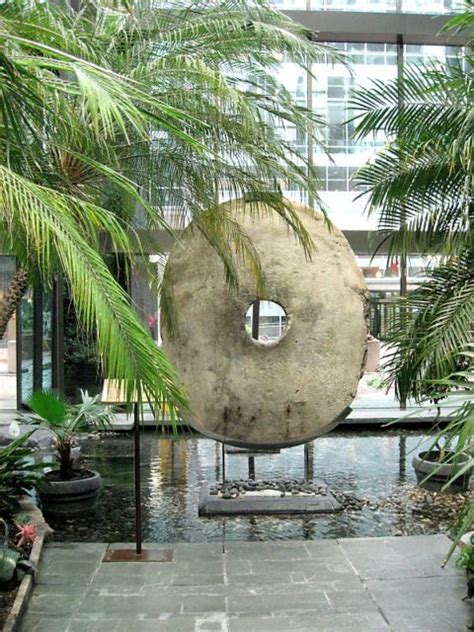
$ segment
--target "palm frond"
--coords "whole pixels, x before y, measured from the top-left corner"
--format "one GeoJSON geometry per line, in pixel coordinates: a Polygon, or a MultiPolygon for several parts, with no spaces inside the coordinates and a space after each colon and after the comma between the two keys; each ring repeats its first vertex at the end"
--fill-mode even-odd
{"type": "Polygon", "coordinates": [[[403,399],[412,397],[419,401],[431,396],[436,398],[440,391],[433,385],[433,381],[439,381],[456,372],[460,367],[459,362],[470,362],[469,358],[462,359],[462,350],[467,348],[473,338],[474,330],[474,250],[465,250],[459,257],[453,258],[449,263],[434,270],[429,279],[405,298],[401,298],[397,303],[394,318],[388,333],[388,341],[393,346],[386,368],[388,380],[396,384],[397,395],[403,399]]]}

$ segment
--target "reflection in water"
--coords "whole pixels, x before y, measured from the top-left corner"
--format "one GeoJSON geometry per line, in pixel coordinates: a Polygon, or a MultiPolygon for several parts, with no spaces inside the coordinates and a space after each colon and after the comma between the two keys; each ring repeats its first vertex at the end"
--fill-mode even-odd
{"type": "Polygon", "coordinates": [[[406,480],[406,438],[405,434],[402,434],[399,439],[399,479],[400,483],[404,483],[406,480]]]}
{"type": "MultiPolygon", "coordinates": [[[[418,447],[422,435],[417,432],[385,430],[371,433],[336,431],[317,439],[308,452],[307,471],[314,471],[314,479],[327,481],[334,492],[365,500],[367,505],[361,510],[314,516],[248,516],[223,518],[198,518],[198,503],[201,486],[206,481],[222,480],[222,446],[211,440],[192,435],[170,437],[151,432],[144,434],[142,441],[142,492],[144,539],[157,542],[195,541],[222,541],[224,525],[226,540],[257,540],[378,536],[386,536],[402,530],[407,533],[419,533],[419,519],[407,505],[407,497],[415,488],[415,477],[410,464],[413,450],[418,447]]],[[[55,539],[113,541],[133,540],[134,527],[133,480],[133,452],[132,437],[117,435],[101,439],[88,439],[83,447],[87,465],[102,472],[105,487],[94,515],[60,524],[51,524],[57,531],[55,539]]],[[[305,470],[304,446],[296,446],[275,454],[256,457],[256,479],[304,478],[305,470]]],[[[226,454],[226,479],[246,479],[248,475],[248,458],[226,454]]],[[[435,532],[446,525],[446,517],[437,514],[428,528],[435,532]]]]}

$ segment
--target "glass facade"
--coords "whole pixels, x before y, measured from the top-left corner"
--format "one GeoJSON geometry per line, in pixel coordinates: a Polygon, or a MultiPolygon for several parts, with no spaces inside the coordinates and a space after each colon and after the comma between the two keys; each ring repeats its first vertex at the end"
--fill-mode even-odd
{"type": "Polygon", "coordinates": [[[49,391],[53,386],[52,362],[53,354],[53,294],[52,289],[48,288],[43,291],[42,328],[42,388],[49,391]]]}
{"type": "Polygon", "coordinates": [[[321,196],[330,217],[338,227],[344,230],[368,230],[376,228],[376,218],[369,220],[364,214],[364,201],[356,199],[358,192],[354,190],[352,178],[357,169],[368,161],[383,144],[385,138],[381,137],[358,141],[354,140],[354,124],[348,121],[353,114],[350,109],[350,100],[354,90],[358,87],[365,87],[374,79],[388,80],[397,77],[397,53],[396,46],[387,44],[347,43],[336,45],[349,57],[350,65],[323,63],[318,64],[313,68],[314,78],[312,82],[312,108],[327,120],[328,126],[325,139],[328,152],[315,145],[312,158],[319,175],[321,196]]]}
{"type": "Polygon", "coordinates": [[[280,10],[348,11],[361,12],[397,12],[431,14],[449,13],[455,9],[455,0],[273,0],[272,4],[280,10]]]}
{"type": "MultiPolygon", "coordinates": [[[[15,408],[16,404],[17,355],[17,338],[16,315],[10,321],[3,339],[0,340],[0,409],[6,409],[15,408]]],[[[16,266],[14,257],[4,255],[0,255],[0,300],[3,298],[8,289],[11,280],[15,273],[16,266]]]]}
{"type": "MultiPolygon", "coordinates": [[[[333,44],[347,56],[348,64],[333,64],[327,60],[314,65],[312,77],[306,77],[296,65],[285,63],[280,66],[279,79],[300,105],[310,107],[328,123],[321,144],[308,145],[308,136],[292,126],[280,127],[279,131],[286,140],[295,144],[299,152],[307,154],[318,172],[320,197],[331,220],[342,230],[371,231],[377,228],[377,216],[368,217],[365,211],[365,200],[353,183],[353,174],[383,146],[385,139],[382,135],[361,140],[354,140],[355,124],[349,121],[353,115],[350,105],[351,97],[357,88],[369,86],[375,80],[388,81],[396,78],[398,73],[397,46],[393,44],[347,43],[333,44]]],[[[447,63],[455,61],[458,47],[411,45],[405,45],[404,50],[404,63],[417,64],[430,62],[447,63]]],[[[284,194],[294,201],[308,202],[304,193],[283,185],[284,194]]]]}
{"type": "Polygon", "coordinates": [[[20,399],[25,402],[33,392],[34,373],[33,369],[34,347],[34,309],[33,292],[30,288],[23,298],[20,309],[20,329],[21,333],[20,338],[20,399]]]}
{"type": "MultiPolygon", "coordinates": [[[[299,106],[303,107],[307,107],[308,86],[306,72],[296,64],[285,62],[280,65],[278,75],[279,80],[299,106]]],[[[276,128],[281,135],[290,143],[296,147],[297,152],[301,155],[306,157],[308,152],[308,137],[306,132],[287,122],[277,122],[276,128]]],[[[296,189],[290,182],[280,182],[280,186],[285,196],[293,201],[303,203],[308,203],[306,192],[296,189]]]]}
{"type": "MultiPolygon", "coordinates": [[[[17,342],[20,371],[17,382],[17,399],[19,405],[25,404],[34,390],[48,390],[56,388],[61,381],[58,374],[63,372],[63,359],[55,355],[58,330],[56,302],[58,298],[55,294],[55,287],[36,287],[29,289],[22,299],[19,311],[19,319],[18,328],[19,336],[17,342]]],[[[61,337],[64,332],[60,331],[61,337]]]]}

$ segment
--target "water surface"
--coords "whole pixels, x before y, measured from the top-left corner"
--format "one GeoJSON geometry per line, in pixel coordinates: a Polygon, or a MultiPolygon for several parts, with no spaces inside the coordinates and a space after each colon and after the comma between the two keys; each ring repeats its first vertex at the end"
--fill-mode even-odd
{"type": "MultiPolygon", "coordinates": [[[[351,503],[340,513],[311,516],[255,516],[204,518],[198,517],[198,503],[201,486],[205,481],[222,481],[222,449],[220,443],[195,435],[169,436],[149,431],[142,435],[142,496],[144,540],[156,542],[195,542],[233,540],[261,540],[381,536],[448,531],[463,498],[417,491],[411,459],[424,437],[419,431],[393,430],[372,431],[335,431],[313,442],[311,464],[315,479],[325,480],[334,492],[347,500],[358,499],[364,503],[362,510],[355,510],[351,503]]],[[[110,541],[131,541],[134,535],[133,444],[131,435],[115,435],[86,440],[83,449],[86,465],[101,472],[105,485],[94,513],[80,519],[51,522],[56,531],[56,539],[110,541]]],[[[276,454],[256,457],[256,479],[304,478],[303,446],[296,446],[276,454]]],[[[226,479],[245,479],[248,475],[247,457],[226,455],[226,479]]]]}

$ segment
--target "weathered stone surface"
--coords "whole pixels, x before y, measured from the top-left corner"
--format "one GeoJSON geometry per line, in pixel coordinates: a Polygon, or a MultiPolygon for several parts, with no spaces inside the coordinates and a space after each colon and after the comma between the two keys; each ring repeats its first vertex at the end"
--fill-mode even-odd
{"type": "Polygon", "coordinates": [[[222,263],[200,233],[191,226],[184,233],[181,243],[173,248],[166,269],[166,284],[174,303],[176,318],[173,332],[164,332],[164,347],[178,369],[190,399],[193,415],[187,421],[199,431],[211,437],[239,446],[288,446],[308,441],[332,428],[337,417],[353,401],[364,360],[367,329],[367,287],[348,242],[337,228],[328,229],[321,215],[314,215],[307,207],[298,207],[301,219],[313,239],[316,249],[311,260],[306,260],[302,249],[284,223],[273,214],[265,214],[255,220],[242,213],[244,202],[234,203],[235,211],[260,253],[266,280],[266,295],[257,297],[254,280],[243,270],[239,292],[230,291],[225,283],[222,263]],[[284,308],[288,317],[288,326],[284,335],[277,343],[263,344],[254,341],[245,331],[245,315],[249,307],[257,298],[274,301],[284,308]]]}

